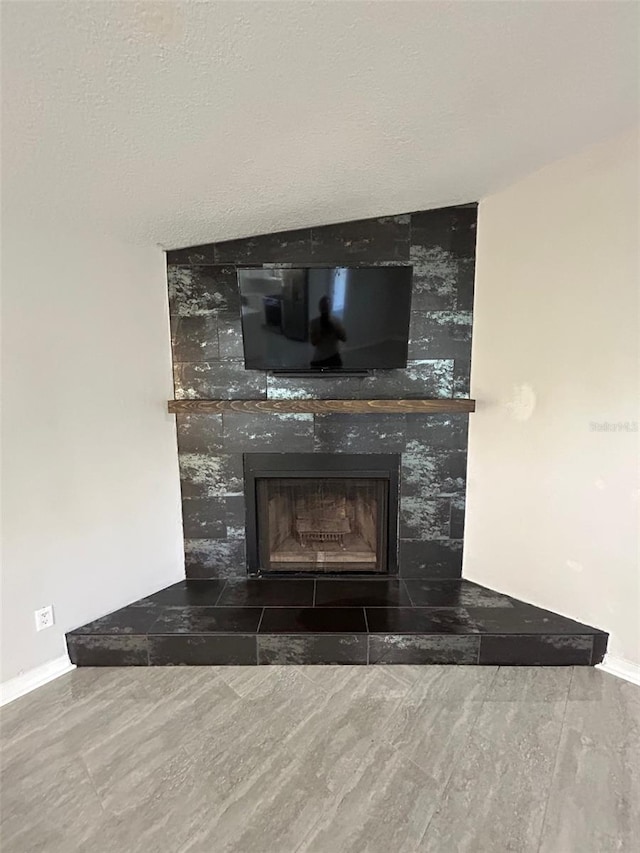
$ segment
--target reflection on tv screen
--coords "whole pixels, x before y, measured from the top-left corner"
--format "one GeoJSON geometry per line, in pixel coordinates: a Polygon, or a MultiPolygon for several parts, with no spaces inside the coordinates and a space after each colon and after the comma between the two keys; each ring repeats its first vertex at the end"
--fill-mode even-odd
{"type": "Polygon", "coordinates": [[[246,367],[251,369],[331,372],[336,371],[402,368],[406,367],[411,297],[412,267],[386,267],[362,268],[239,269],[238,276],[242,306],[243,337],[246,367]]]}

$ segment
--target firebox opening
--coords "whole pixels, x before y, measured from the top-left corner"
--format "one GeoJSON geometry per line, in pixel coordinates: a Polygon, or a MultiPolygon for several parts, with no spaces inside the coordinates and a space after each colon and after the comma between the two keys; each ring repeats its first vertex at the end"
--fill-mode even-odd
{"type": "Polygon", "coordinates": [[[264,571],[356,572],[387,572],[387,544],[388,480],[372,478],[311,478],[260,478],[256,479],[260,562],[264,571]]]}
{"type": "Polygon", "coordinates": [[[398,574],[397,544],[400,454],[313,453],[257,453],[243,454],[246,519],[247,566],[250,577],[268,574],[398,574]]]}

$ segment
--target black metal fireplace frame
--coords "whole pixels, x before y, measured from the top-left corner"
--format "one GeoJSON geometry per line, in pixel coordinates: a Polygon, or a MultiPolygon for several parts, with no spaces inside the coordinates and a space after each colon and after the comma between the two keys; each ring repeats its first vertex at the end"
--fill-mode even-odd
{"type": "MultiPolygon", "coordinates": [[[[386,481],[388,485],[386,545],[387,551],[387,575],[398,574],[398,514],[399,504],[400,454],[253,453],[243,455],[246,516],[246,547],[249,576],[259,576],[265,571],[260,564],[258,533],[258,502],[256,480],[267,477],[288,479],[313,477],[366,479],[373,478],[386,481]]],[[[354,576],[366,577],[368,573],[354,571],[354,576]]],[[[301,575],[307,576],[314,573],[300,571],[301,575]]],[[[274,578],[275,572],[269,570],[268,576],[274,578]]],[[[349,575],[345,572],[340,572],[341,578],[349,575]]],[[[370,574],[380,577],[380,572],[370,574]]],[[[293,573],[289,572],[285,575],[291,577],[293,573]]]]}

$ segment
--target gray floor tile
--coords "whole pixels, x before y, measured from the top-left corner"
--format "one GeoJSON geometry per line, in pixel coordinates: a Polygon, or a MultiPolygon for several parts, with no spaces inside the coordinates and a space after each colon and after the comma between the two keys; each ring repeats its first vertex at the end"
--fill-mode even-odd
{"type": "Polygon", "coordinates": [[[499,851],[517,851],[521,853],[537,853],[549,788],[553,774],[565,707],[565,701],[530,702],[525,696],[521,699],[491,701],[485,699],[469,735],[452,770],[437,811],[429,825],[419,849],[439,853],[445,850],[454,850],[458,853],[495,853],[499,851]]]}
{"type": "Polygon", "coordinates": [[[496,669],[491,667],[464,669],[456,667],[423,667],[424,676],[416,682],[394,715],[385,728],[384,739],[424,770],[442,789],[470,736],[483,704],[486,694],[495,678],[496,669]]]}
{"type": "Polygon", "coordinates": [[[63,850],[66,836],[63,816],[73,815],[73,831],[76,842],[81,842],[90,835],[93,827],[102,817],[101,803],[87,772],[80,758],[74,755],[58,756],[56,762],[49,762],[37,753],[2,768],[2,818],[0,826],[3,853],[22,853],[29,851],[63,850]]]}
{"type": "Polygon", "coordinates": [[[640,830],[640,689],[588,667],[308,666],[79,669],[2,709],[1,832],[3,853],[226,853],[325,853],[450,852],[605,853],[634,849],[640,830]]]}
{"type": "Polygon", "coordinates": [[[582,853],[610,853],[635,849],[640,839],[640,688],[593,669],[586,669],[583,675],[576,668],[573,675],[554,775],[550,791],[539,853],[553,853],[560,850],[578,850],[582,853]]]}
{"type": "Polygon", "coordinates": [[[334,853],[339,850],[354,853],[414,853],[439,801],[439,788],[432,778],[393,747],[383,746],[369,751],[358,772],[351,777],[345,790],[322,815],[300,847],[298,853],[334,853]]]}
{"type": "Polygon", "coordinates": [[[496,669],[496,675],[491,684],[486,698],[493,702],[501,702],[526,701],[531,703],[548,702],[565,702],[568,696],[573,670],[569,667],[536,667],[502,666],[496,669]]]}

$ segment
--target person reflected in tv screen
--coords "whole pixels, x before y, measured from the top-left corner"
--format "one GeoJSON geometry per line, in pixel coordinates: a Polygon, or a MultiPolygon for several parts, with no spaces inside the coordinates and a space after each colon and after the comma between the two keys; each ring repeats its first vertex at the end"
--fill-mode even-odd
{"type": "Polygon", "coordinates": [[[340,369],[343,365],[340,349],[340,343],[347,340],[345,328],[339,320],[331,314],[331,303],[329,297],[325,295],[319,301],[319,316],[310,321],[310,341],[314,348],[313,356],[310,363],[312,368],[321,369],[340,369]]]}

